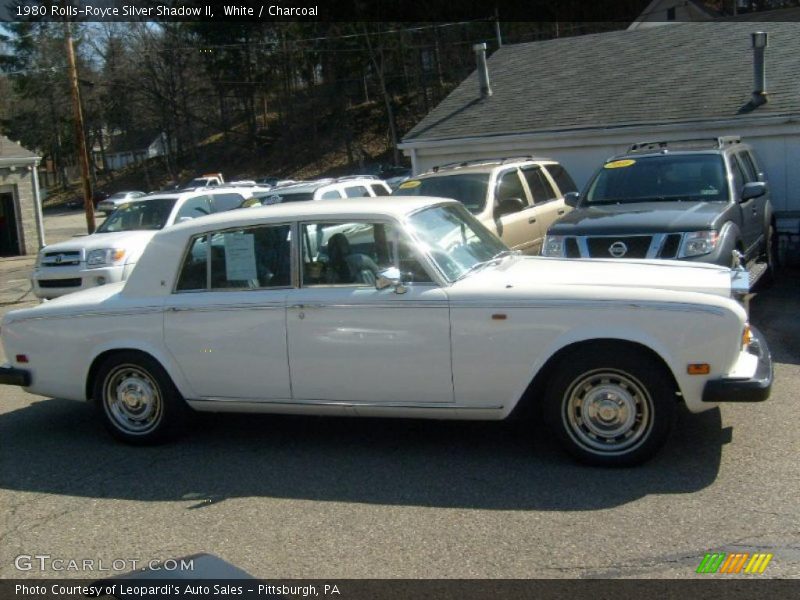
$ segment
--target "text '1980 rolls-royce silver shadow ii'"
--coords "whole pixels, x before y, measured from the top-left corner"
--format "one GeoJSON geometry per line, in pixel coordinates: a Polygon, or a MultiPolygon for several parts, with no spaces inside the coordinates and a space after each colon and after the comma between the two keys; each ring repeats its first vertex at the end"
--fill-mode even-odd
{"type": "Polygon", "coordinates": [[[650,458],[665,442],[680,402],[695,414],[726,402],[754,402],[768,398],[774,372],[765,340],[748,322],[746,310],[735,298],[737,272],[716,265],[642,260],[576,260],[523,256],[511,251],[456,201],[426,197],[350,199],[284,204],[221,214],[180,224],[155,234],[128,281],[85,290],[34,307],[9,312],[2,321],[2,340],[9,363],[0,368],[0,383],[20,385],[35,394],[95,402],[100,417],[113,435],[130,443],[156,443],[177,434],[192,410],[212,411],[498,420],[523,413],[540,415],[567,451],[583,462],[602,465],[633,465],[650,458]]]}

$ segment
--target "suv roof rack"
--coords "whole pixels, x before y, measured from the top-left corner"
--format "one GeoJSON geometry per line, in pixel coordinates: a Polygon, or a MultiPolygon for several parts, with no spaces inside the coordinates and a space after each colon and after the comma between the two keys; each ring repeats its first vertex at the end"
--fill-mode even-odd
{"type": "Polygon", "coordinates": [[[346,175],[337,178],[336,181],[338,182],[357,179],[378,180],[379,178],[374,175],[346,175]]]}
{"type": "Polygon", "coordinates": [[[516,156],[474,159],[463,161],[457,161],[434,166],[428,172],[437,172],[441,169],[472,166],[487,164],[497,164],[501,165],[511,162],[530,160],[547,160],[535,157],[532,155],[520,155],[516,156]]]}
{"type": "Polygon", "coordinates": [[[721,136],[714,138],[696,138],[676,140],[652,141],[640,142],[632,144],[626,153],[647,152],[657,150],[668,150],[670,146],[691,146],[719,148],[720,149],[727,146],[741,143],[741,136],[721,136]]]}

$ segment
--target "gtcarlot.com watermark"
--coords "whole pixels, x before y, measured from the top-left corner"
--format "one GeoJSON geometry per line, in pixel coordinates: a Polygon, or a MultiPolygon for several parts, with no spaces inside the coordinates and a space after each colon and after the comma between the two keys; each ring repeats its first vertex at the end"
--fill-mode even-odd
{"type": "Polygon", "coordinates": [[[31,555],[23,554],[15,557],[14,566],[18,571],[93,572],[127,572],[141,570],[184,571],[194,571],[194,559],[153,559],[145,560],[133,558],[72,558],[58,557],[47,554],[37,554],[31,555]]]}

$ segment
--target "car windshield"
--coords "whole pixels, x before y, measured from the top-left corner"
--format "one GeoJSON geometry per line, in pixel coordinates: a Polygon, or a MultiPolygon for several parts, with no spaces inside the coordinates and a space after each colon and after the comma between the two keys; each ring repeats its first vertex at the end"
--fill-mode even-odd
{"type": "Polygon", "coordinates": [[[97,228],[96,233],[108,233],[124,231],[145,230],[157,230],[164,227],[177,200],[168,198],[160,198],[127,203],[120,206],[97,228]]]}
{"type": "Polygon", "coordinates": [[[486,202],[489,179],[489,174],[483,173],[461,173],[463,174],[446,175],[426,177],[421,179],[411,179],[400,184],[398,188],[392,192],[392,196],[430,196],[454,199],[460,201],[472,214],[480,214],[484,209],[486,202]]]}
{"type": "Polygon", "coordinates": [[[461,206],[452,204],[444,206],[437,206],[425,209],[410,216],[406,222],[411,234],[416,238],[422,251],[428,253],[447,280],[453,282],[470,272],[481,264],[509,251],[507,246],[461,206]]]}
{"type": "Polygon", "coordinates": [[[661,201],[726,201],[728,196],[723,158],[716,154],[664,155],[646,157],[635,157],[610,161],[595,175],[584,198],[585,204],[607,204],[661,201]]]}

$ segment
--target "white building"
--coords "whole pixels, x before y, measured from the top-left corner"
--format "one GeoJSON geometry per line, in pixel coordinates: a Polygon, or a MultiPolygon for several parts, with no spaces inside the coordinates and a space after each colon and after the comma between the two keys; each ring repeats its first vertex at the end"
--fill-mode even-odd
{"type": "Polygon", "coordinates": [[[702,23],[688,23],[543,41],[502,47],[487,60],[492,95],[482,97],[476,71],[407,134],[399,146],[411,160],[415,174],[438,164],[481,158],[532,155],[554,158],[563,163],[581,187],[604,160],[638,141],[713,138],[723,135],[739,135],[756,148],[766,173],[784,244],[795,244],[800,230],[800,41],[800,22],[722,21],[702,23]],[[754,83],[754,57],[750,33],[762,30],[769,34],[766,60],[767,102],[756,107],[751,102],[754,83]]]}

